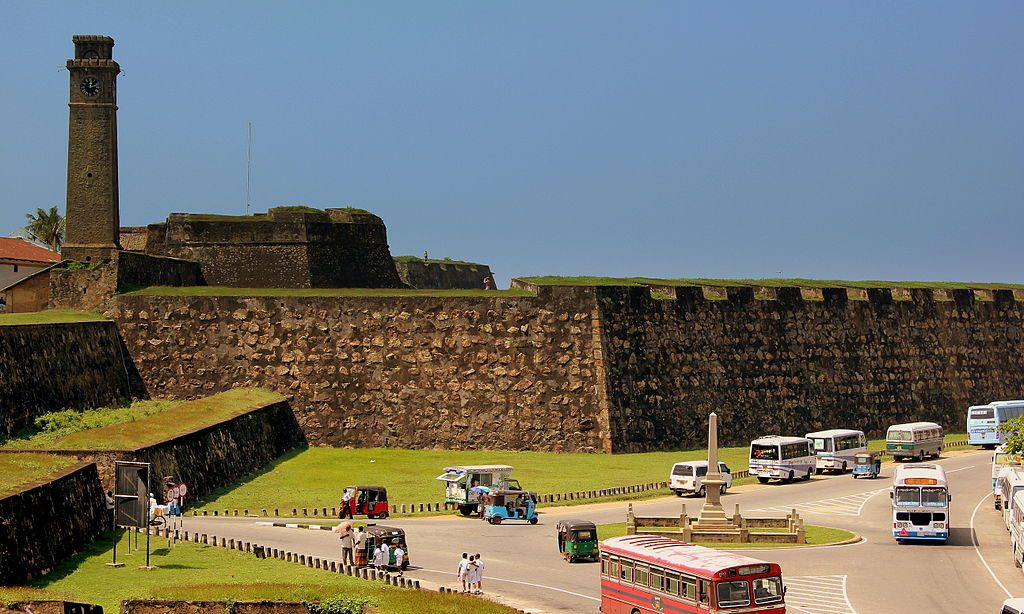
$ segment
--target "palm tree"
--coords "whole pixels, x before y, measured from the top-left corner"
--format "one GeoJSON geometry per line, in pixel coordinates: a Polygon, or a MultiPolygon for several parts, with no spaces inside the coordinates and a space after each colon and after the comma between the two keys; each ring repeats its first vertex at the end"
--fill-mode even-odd
{"type": "Polygon", "coordinates": [[[48,212],[38,207],[36,214],[27,214],[28,224],[26,228],[36,240],[46,244],[55,252],[59,252],[64,238],[65,228],[65,218],[61,216],[56,207],[51,207],[48,212]]]}

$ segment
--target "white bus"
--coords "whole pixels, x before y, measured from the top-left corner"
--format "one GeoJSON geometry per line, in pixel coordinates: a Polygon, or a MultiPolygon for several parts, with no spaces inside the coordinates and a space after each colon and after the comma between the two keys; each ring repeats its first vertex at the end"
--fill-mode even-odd
{"type": "Polygon", "coordinates": [[[1001,485],[998,480],[999,476],[1003,469],[1021,465],[1021,459],[1019,455],[1012,455],[1006,452],[1005,445],[1000,445],[995,450],[992,457],[991,484],[993,490],[994,506],[996,510],[1001,510],[1001,485]]]}
{"type": "Polygon", "coordinates": [[[985,405],[972,406],[968,408],[966,423],[970,445],[978,445],[991,449],[1004,442],[1004,435],[999,426],[1009,420],[1024,416],[1024,400],[1013,400],[1011,401],[995,401],[985,405]]]}
{"type": "Polygon", "coordinates": [[[942,426],[928,421],[893,425],[888,428],[886,436],[886,451],[897,461],[912,458],[919,462],[930,456],[939,457],[943,449],[944,443],[942,426]]]}
{"type": "Polygon", "coordinates": [[[1017,493],[1013,499],[1012,504],[1013,511],[1011,515],[1009,528],[1011,535],[1011,541],[1013,546],[1014,562],[1016,567],[1022,567],[1022,561],[1024,561],[1024,491],[1017,493]]]}
{"type": "Polygon", "coordinates": [[[816,456],[816,474],[825,471],[836,471],[844,473],[855,464],[855,455],[867,451],[866,437],[862,431],[845,429],[833,429],[806,434],[806,438],[811,439],[816,456]]]}
{"type": "Polygon", "coordinates": [[[950,527],[949,514],[949,502],[951,501],[943,468],[936,464],[910,464],[897,467],[893,479],[893,486],[891,491],[893,519],[893,535],[897,542],[901,543],[907,540],[936,540],[944,542],[948,540],[950,527]]]}
{"type": "Polygon", "coordinates": [[[1010,466],[1002,470],[998,479],[998,485],[1000,489],[1000,495],[1003,518],[1005,527],[1010,529],[1010,519],[1014,506],[1014,496],[1019,492],[1024,491],[1024,468],[1010,466]]]}
{"type": "Polygon", "coordinates": [[[774,435],[759,438],[751,442],[749,457],[749,474],[756,477],[761,484],[766,483],[773,478],[788,482],[798,478],[808,480],[815,470],[816,459],[810,439],[799,437],[786,437],[774,435]]]}

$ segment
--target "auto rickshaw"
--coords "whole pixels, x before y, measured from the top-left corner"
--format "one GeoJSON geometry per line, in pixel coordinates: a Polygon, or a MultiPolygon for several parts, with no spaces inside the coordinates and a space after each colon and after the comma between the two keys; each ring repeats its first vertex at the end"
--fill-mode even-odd
{"type": "Polygon", "coordinates": [[[859,453],[855,455],[854,465],[852,475],[854,479],[861,477],[868,477],[874,479],[880,474],[881,463],[881,459],[879,454],[875,452],[868,452],[864,453],[859,453]]]}
{"type": "Polygon", "coordinates": [[[387,564],[388,567],[396,567],[394,550],[399,545],[406,552],[400,569],[405,570],[409,567],[410,558],[404,530],[397,527],[369,524],[362,528],[366,537],[362,548],[357,548],[354,554],[354,561],[357,566],[367,566],[373,564],[373,554],[376,547],[382,543],[386,543],[390,551],[387,564]]]}
{"type": "Polygon", "coordinates": [[[385,519],[389,516],[389,508],[386,488],[381,486],[348,486],[345,490],[351,495],[346,505],[344,497],[339,502],[339,518],[352,518],[355,514],[365,515],[369,518],[374,519],[378,518],[385,519]]]}
{"type": "Polygon", "coordinates": [[[574,519],[559,520],[556,526],[556,532],[559,550],[567,561],[571,563],[584,558],[592,560],[597,560],[599,553],[596,525],[590,521],[574,519]]]}
{"type": "Polygon", "coordinates": [[[536,494],[528,491],[516,490],[495,490],[484,495],[484,512],[483,519],[492,524],[500,524],[505,520],[518,520],[527,521],[531,524],[537,524],[538,518],[536,511],[536,494]]]}

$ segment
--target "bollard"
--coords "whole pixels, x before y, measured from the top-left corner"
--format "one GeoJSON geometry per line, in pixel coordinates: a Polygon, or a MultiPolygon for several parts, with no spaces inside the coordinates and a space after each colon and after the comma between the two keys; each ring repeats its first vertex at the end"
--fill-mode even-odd
{"type": "Polygon", "coordinates": [[[278,508],[275,508],[274,511],[274,516],[276,517],[280,517],[279,511],[278,508]]]}
{"type": "Polygon", "coordinates": [[[262,512],[262,516],[265,517],[268,515],[266,509],[262,509],[261,512],[262,512]]]}
{"type": "Polygon", "coordinates": [[[303,517],[307,517],[308,516],[308,512],[307,508],[302,508],[302,513],[303,517]]]}
{"type": "Polygon", "coordinates": [[[297,510],[296,508],[292,508],[292,516],[295,517],[297,516],[297,510]]]}
{"type": "Polygon", "coordinates": [[[327,516],[327,508],[325,507],[323,508],[322,509],[322,514],[323,516],[327,516]]]}
{"type": "Polygon", "coordinates": [[[318,510],[317,508],[313,508],[313,516],[316,517],[318,516],[318,510]]]}
{"type": "Polygon", "coordinates": [[[412,582],[415,589],[415,590],[419,590],[420,588],[420,584],[419,580],[413,580],[412,582]]]}

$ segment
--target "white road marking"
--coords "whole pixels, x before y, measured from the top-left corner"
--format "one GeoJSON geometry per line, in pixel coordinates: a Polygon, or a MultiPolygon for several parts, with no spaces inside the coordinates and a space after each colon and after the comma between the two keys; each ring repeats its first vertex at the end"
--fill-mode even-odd
{"type": "Polygon", "coordinates": [[[947,473],[947,474],[965,470],[974,468],[976,466],[967,466],[969,467],[964,467],[947,471],[944,472],[947,473]]]}
{"type": "MultiPolygon", "coordinates": [[[[496,581],[528,586],[555,591],[594,601],[600,602],[601,599],[555,587],[522,581],[493,577],[489,576],[485,576],[485,581],[496,581]]],[[[445,571],[422,568],[417,568],[415,572],[424,572],[442,574],[448,576],[455,576],[451,571],[445,571]]]]}
{"type": "Polygon", "coordinates": [[[825,576],[802,576],[785,578],[786,592],[785,601],[787,610],[791,609],[808,614],[857,614],[848,597],[846,575],[827,575],[825,576]]]}
{"type": "Polygon", "coordinates": [[[840,497],[787,505],[759,508],[751,511],[762,512],[773,512],[788,513],[794,509],[801,513],[835,514],[849,516],[860,516],[868,500],[876,494],[890,489],[884,488],[878,490],[840,497]]]}
{"type": "Polygon", "coordinates": [[[976,513],[981,506],[993,493],[988,493],[979,501],[971,515],[970,522],[970,526],[972,541],[973,545],[978,556],[982,563],[993,579],[1005,593],[1008,599],[1014,597],[999,579],[987,562],[981,552],[976,536],[974,522],[976,513]]]}

